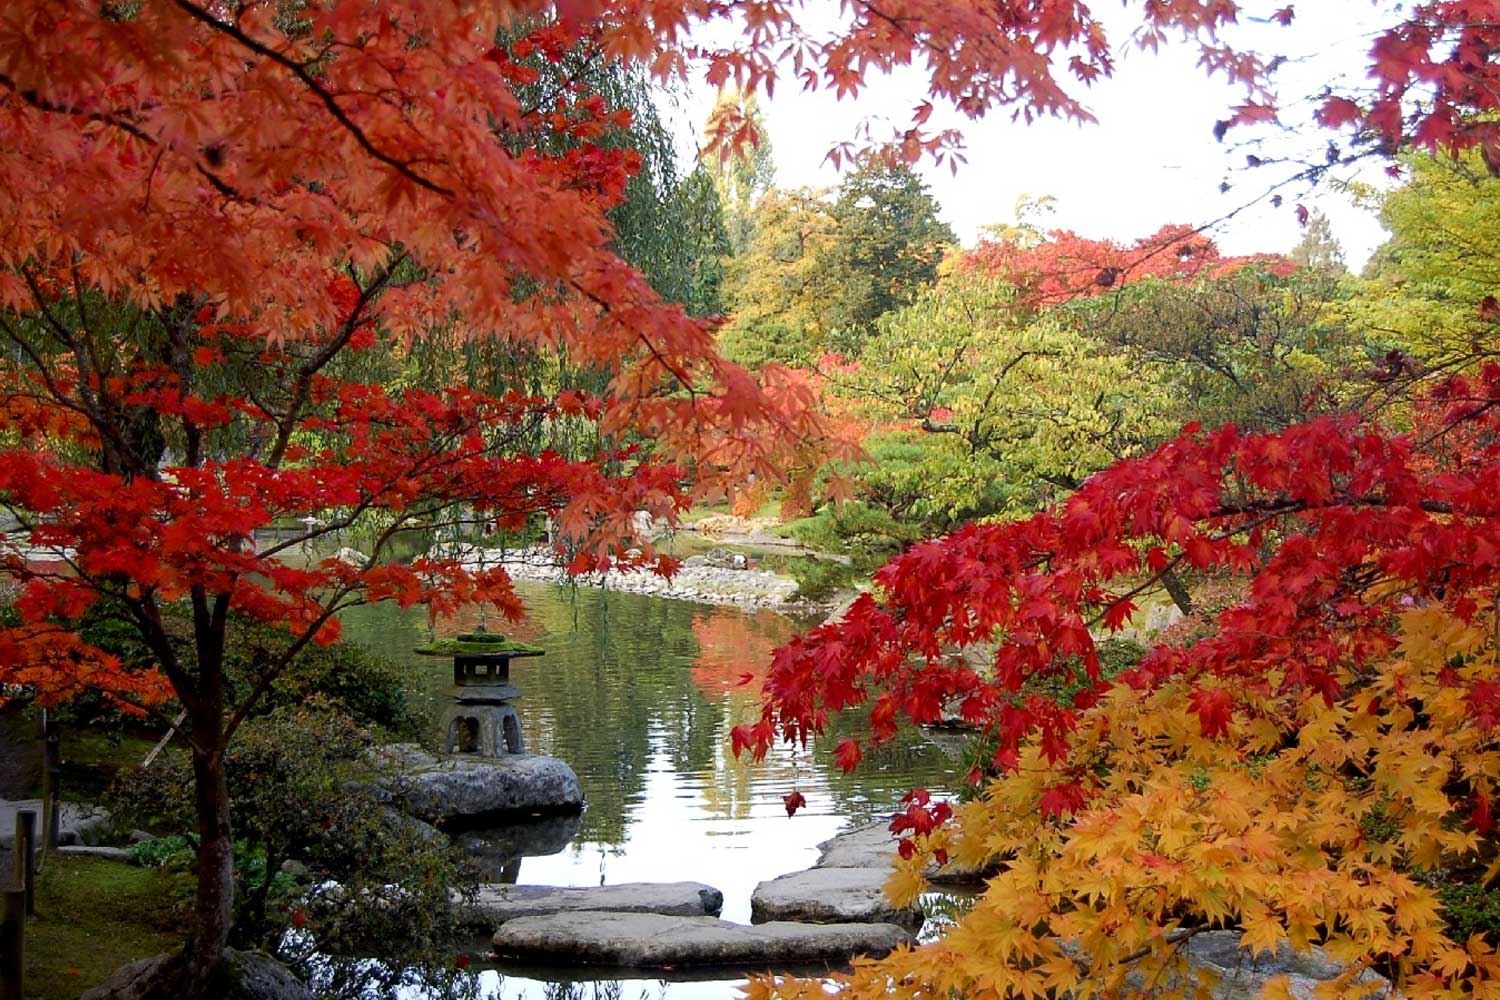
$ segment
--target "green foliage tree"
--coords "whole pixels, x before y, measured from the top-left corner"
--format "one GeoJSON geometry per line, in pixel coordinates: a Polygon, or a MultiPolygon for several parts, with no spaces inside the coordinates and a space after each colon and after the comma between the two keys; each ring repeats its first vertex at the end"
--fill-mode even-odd
{"type": "Polygon", "coordinates": [[[1337,276],[1312,268],[1286,274],[1269,267],[1253,266],[1189,282],[1152,278],[1128,284],[1115,293],[1037,310],[1022,302],[1006,280],[959,269],[910,305],[883,318],[853,367],[831,373],[839,392],[859,400],[878,429],[867,447],[875,461],[858,472],[868,501],[931,532],[978,517],[1026,512],[1076,489],[1090,474],[1123,457],[1141,454],[1191,422],[1273,430],[1340,405],[1347,393],[1349,371],[1369,366],[1362,341],[1340,322],[1334,305],[1345,293],[1337,276]]]}
{"type": "Polygon", "coordinates": [[[851,372],[836,377],[841,391],[868,402],[873,417],[893,430],[889,439],[879,434],[872,446],[892,460],[867,474],[872,496],[891,504],[890,512],[938,530],[973,517],[1032,508],[1121,455],[1131,454],[1171,431],[1167,388],[1151,369],[1101,340],[1081,336],[1053,314],[1034,318],[1015,306],[1013,288],[997,278],[959,273],[880,321],[851,372]]]}
{"type": "Polygon", "coordinates": [[[940,207],[925,183],[907,164],[871,157],[843,179],[832,211],[840,233],[826,266],[839,276],[841,284],[833,325],[835,348],[849,354],[856,353],[862,340],[874,333],[876,319],[892,310],[908,304],[936,280],[939,262],[958,241],[951,228],[939,218],[940,207]]]}
{"type": "Polygon", "coordinates": [[[1408,181],[1385,195],[1380,202],[1380,219],[1391,235],[1370,260],[1359,296],[1349,303],[1349,321],[1373,330],[1426,369],[1460,369],[1491,353],[1497,344],[1496,320],[1500,317],[1491,297],[1500,281],[1500,178],[1493,176],[1478,153],[1455,159],[1413,154],[1404,159],[1408,181]]]}
{"type": "Polygon", "coordinates": [[[956,241],[953,231],[938,218],[939,207],[922,180],[908,167],[871,159],[849,174],[830,200],[808,189],[770,192],[756,204],[749,248],[730,261],[726,278],[726,300],[733,318],[721,344],[729,357],[751,366],[772,362],[807,366],[829,350],[853,357],[874,330],[877,318],[911,301],[936,279],[939,262],[956,241]]]}
{"type": "Polygon", "coordinates": [[[837,315],[832,307],[839,292],[840,276],[828,266],[839,238],[838,224],[828,205],[813,190],[771,191],[755,206],[753,233],[748,250],[727,263],[725,297],[732,319],[722,335],[721,347],[727,357],[753,367],[772,362],[805,366],[824,350],[827,334],[837,315]]]}
{"type": "MultiPolygon", "coordinates": [[[[516,97],[528,108],[548,109],[567,93],[587,92],[598,96],[613,113],[602,134],[587,141],[596,148],[630,150],[638,159],[638,169],[626,184],[621,201],[607,212],[620,256],[640,270],[663,299],[682,303],[691,315],[713,315],[722,312],[716,267],[718,258],[728,251],[722,213],[705,194],[704,179],[683,171],[678,161],[675,138],[657,105],[663,93],[644,68],[607,58],[595,43],[584,41],[554,55],[532,45],[527,38],[530,22],[502,33],[499,40],[515,60],[536,75],[534,81],[517,85],[516,97]],[[524,48],[516,53],[517,40],[524,48]]],[[[583,146],[583,138],[557,130],[540,136],[514,137],[510,141],[518,152],[528,147],[554,157],[583,146]]]]}
{"type": "Polygon", "coordinates": [[[1276,267],[1252,265],[1186,283],[1156,278],[1126,285],[1114,296],[1073,302],[1063,310],[1066,323],[1081,335],[1095,337],[1152,367],[1167,388],[1168,402],[1161,415],[1175,427],[1195,420],[1209,427],[1230,423],[1251,430],[1276,430],[1340,406],[1352,392],[1351,377],[1369,366],[1364,339],[1344,322],[1344,304],[1352,292],[1345,280],[1330,268],[1312,267],[1289,271],[1276,267]]]}

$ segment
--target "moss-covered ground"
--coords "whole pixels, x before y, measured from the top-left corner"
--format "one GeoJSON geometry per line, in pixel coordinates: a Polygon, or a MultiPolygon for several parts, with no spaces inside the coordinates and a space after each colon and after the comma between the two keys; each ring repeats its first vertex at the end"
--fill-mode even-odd
{"type": "Polygon", "coordinates": [[[112,860],[51,854],[44,859],[37,887],[37,915],[26,923],[24,995],[28,1000],[70,1000],[97,984],[122,964],[178,948],[184,940],[186,907],[192,879],[184,873],[149,869],[112,860]]]}

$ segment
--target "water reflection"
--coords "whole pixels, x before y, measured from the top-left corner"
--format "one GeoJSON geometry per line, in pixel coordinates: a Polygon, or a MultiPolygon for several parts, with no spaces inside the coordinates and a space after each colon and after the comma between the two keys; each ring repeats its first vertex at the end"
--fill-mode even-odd
{"type": "Polygon", "coordinates": [[[480,881],[513,884],[517,883],[521,859],[552,855],[563,851],[578,833],[582,817],[577,814],[538,817],[527,821],[514,822],[494,829],[466,830],[454,838],[478,867],[480,881]]]}
{"type": "MultiPolygon", "coordinates": [[[[915,735],[869,752],[858,773],[843,776],[830,756],[836,739],[862,731],[859,718],[842,720],[840,731],[809,748],[780,748],[759,765],[735,759],[729,751],[729,728],[757,717],[760,682],[772,650],[806,624],[769,611],[750,612],[619,593],[523,584],[518,587],[530,610],[524,623],[500,628],[547,649],[546,657],[515,662],[511,678],[524,694],[518,705],[528,748],[567,760],[577,773],[589,803],[573,835],[558,829],[524,861],[524,883],[576,886],[642,881],[702,881],[724,891],[724,918],[748,923],[750,893],[759,881],[808,866],[816,860],[816,844],[848,827],[891,812],[908,788],[949,782],[953,767],[940,752],[915,735]],[[786,816],[781,797],[794,788],[802,790],[808,805],[792,820],[786,816]]],[[[425,614],[382,605],[346,613],[346,634],[423,672],[430,698],[446,698],[452,680],[447,665],[408,653],[428,636],[425,614]]],[[[730,982],[661,985],[651,980],[625,980],[623,997],[632,1000],[644,989],[667,991],[673,1000],[736,995],[730,982]]],[[[499,991],[506,997],[553,995],[542,979],[507,975],[499,991]]],[[[482,845],[498,876],[509,874],[510,833],[482,845]]],[[[473,616],[442,627],[443,634],[471,629],[479,620],[473,616]]]]}

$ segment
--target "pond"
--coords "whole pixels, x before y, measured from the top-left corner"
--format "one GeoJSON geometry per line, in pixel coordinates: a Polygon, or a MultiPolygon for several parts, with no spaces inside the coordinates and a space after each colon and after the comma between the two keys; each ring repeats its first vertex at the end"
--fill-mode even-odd
{"type": "MultiPolygon", "coordinates": [[[[951,785],[954,766],[939,750],[914,733],[868,752],[856,773],[844,776],[831,757],[838,738],[863,732],[860,718],[840,719],[838,730],[807,748],[782,748],[757,765],[730,754],[729,729],[758,717],[760,682],[774,648],[811,624],[769,610],[749,611],[583,588],[521,584],[529,615],[520,625],[488,624],[548,650],[545,657],[515,661],[511,676],[524,695],[518,706],[528,750],[562,757],[576,770],[588,801],[571,840],[541,848],[555,853],[521,859],[517,874],[523,884],[580,886],[642,881],[701,881],[724,891],[724,918],[749,923],[751,892],[760,881],[810,866],[817,859],[816,845],[843,830],[890,814],[911,787],[951,785]],[[781,797],[800,788],[808,805],[788,819],[781,797]]],[[[737,997],[737,980],[663,983],[649,979],[567,985],[585,972],[497,969],[486,973],[484,986],[507,998],[667,996],[675,1000],[737,997]]],[[[447,697],[452,674],[446,662],[409,653],[429,636],[425,612],[382,605],[346,612],[344,635],[422,671],[434,700],[447,697]]],[[[440,635],[472,629],[480,620],[474,614],[442,626],[440,635]]]]}

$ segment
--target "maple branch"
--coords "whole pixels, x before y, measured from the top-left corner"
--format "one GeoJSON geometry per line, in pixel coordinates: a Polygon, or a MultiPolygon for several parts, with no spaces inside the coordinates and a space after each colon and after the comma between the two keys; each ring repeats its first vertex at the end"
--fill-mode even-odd
{"type": "Polygon", "coordinates": [[[453,196],[455,192],[411,170],[411,161],[403,161],[379,149],[365,133],[338,104],[337,96],[314,77],[305,64],[296,61],[252,37],[237,25],[220,21],[207,11],[188,0],[174,0],[176,6],[190,17],[235,40],[245,47],[284,68],[316,95],[335,120],[349,133],[356,143],[374,158],[392,168],[415,184],[434,193],[449,197],[453,196]]]}
{"type": "MultiPolygon", "coordinates": [[[[115,115],[84,110],[74,106],[59,104],[44,98],[33,90],[21,90],[13,79],[4,73],[0,73],[0,85],[9,90],[27,104],[40,111],[77,117],[113,127],[148,145],[158,147],[158,154],[148,175],[145,204],[149,207],[150,191],[150,181],[155,173],[163,151],[168,148],[167,144],[147,133],[134,124],[115,115]]],[[[246,200],[240,192],[195,158],[190,158],[196,171],[224,196],[236,200],[246,200]]]]}
{"type": "Polygon", "coordinates": [[[286,412],[278,423],[276,439],[266,463],[269,468],[278,468],[288,447],[297,421],[310,393],[313,377],[345,347],[353,334],[364,322],[363,313],[380,290],[390,281],[399,265],[407,259],[407,251],[401,250],[373,280],[363,289],[346,319],[336,335],[301,366],[295,376],[286,412]]]}
{"type": "MultiPolygon", "coordinates": [[[[135,620],[138,631],[172,685],[180,700],[187,704],[199,695],[199,686],[191,675],[183,669],[164,627],[151,590],[133,596],[130,586],[111,587],[108,582],[87,571],[78,560],[60,551],[55,551],[58,561],[68,566],[74,578],[84,580],[96,594],[116,600],[123,605],[135,620]]],[[[24,529],[35,530],[22,511],[7,501],[0,501],[24,529]]],[[[34,579],[48,578],[51,574],[31,572],[24,575],[34,579]]]]}
{"type": "MultiPolygon", "coordinates": [[[[30,269],[22,268],[20,272],[46,325],[52,329],[60,344],[71,352],[78,367],[77,393],[81,401],[81,412],[98,433],[106,454],[102,456],[108,468],[112,452],[113,464],[124,470],[130,452],[129,441],[122,436],[118,422],[112,418],[108,397],[96,395],[91,386],[90,372],[94,370],[91,355],[61,320],[56,317],[48,306],[46,297],[30,269]]],[[[29,345],[7,329],[8,333],[27,353],[60,403],[65,403],[69,398],[50,376],[46,361],[29,345]]]]}
{"type": "Polygon", "coordinates": [[[6,320],[0,312],[0,328],[31,360],[49,393],[48,399],[60,406],[82,416],[97,427],[93,414],[81,404],[73,402],[71,398],[56,382],[49,368],[30,342],[21,336],[6,320]]]}
{"type": "MultiPolygon", "coordinates": [[[[347,601],[350,596],[359,592],[360,586],[353,581],[338,588],[318,616],[305,626],[303,631],[281,655],[278,662],[261,673],[254,687],[235,709],[225,726],[223,739],[226,744],[248,716],[255,703],[266,693],[277,678],[287,670],[320,629],[340,611],[364,602],[363,600],[347,601]]],[[[367,568],[374,565],[385,546],[396,536],[395,528],[416,515],[404,512],[378,536],[367,559],[367,568]]],[[[443,506],[450,506],[463,501],[453,501],[443,506]]]]}
{"type": "MultiPolygon", "coordinates": [[[[200,303],[194,298],[178,304],[179,317],[171,317],[164,311],[158,310],[158,319],[167,333],[170,345],[170,363],[179,380],[179,387],[184,396],[191,393],[193,382],[193,368],[187,341],[192,312],[200,303]]],[[[202,434],[196,422],[184,411],[180,415],[184,433],[186,449],[184,461],[190,467],[198,467],[201,463],[202,434]]]]}

